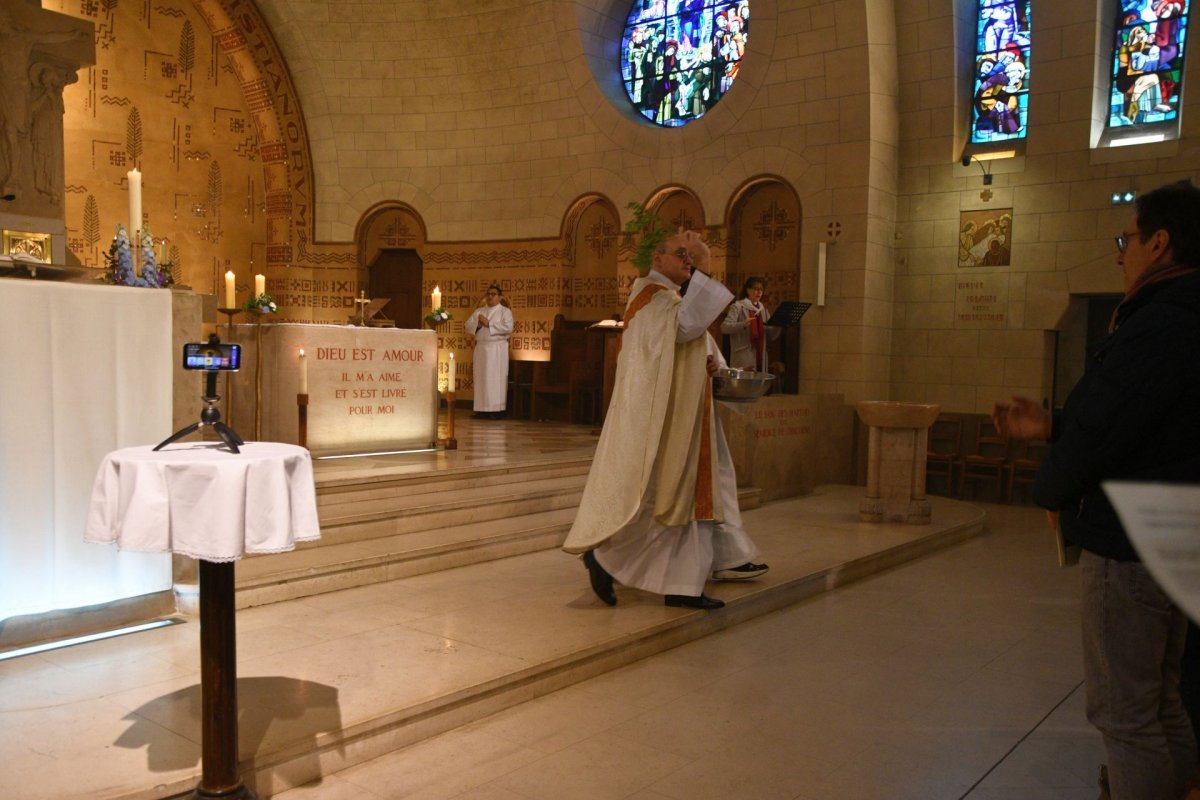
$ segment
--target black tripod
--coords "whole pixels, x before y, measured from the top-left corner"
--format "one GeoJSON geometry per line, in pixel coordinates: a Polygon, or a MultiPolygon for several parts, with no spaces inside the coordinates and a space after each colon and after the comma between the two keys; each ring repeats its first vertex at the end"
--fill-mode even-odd
{"type": "Polygon", "coordinates": [[[209,369],[206,373],[206,389],[205,394],[202,398],[205,404],[200,416],[200,421],[191,424],[179,430],[152,449],[156,451],[206,426],[212,427],[223,442],[236,454],[240,453],[238,446],[245,444],[240,436],[230,427],[220,420],[220,411],[215,406],[221,399],[216,390],[216,383],[217,371],[209,369]]]}

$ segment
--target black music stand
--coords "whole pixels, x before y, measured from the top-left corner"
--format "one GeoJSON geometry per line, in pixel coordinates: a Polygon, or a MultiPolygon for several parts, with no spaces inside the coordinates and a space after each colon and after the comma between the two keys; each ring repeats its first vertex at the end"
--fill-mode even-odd
{"type": "Polygon", "coordinates": [[[781,337],[780,352],[781,359],[787,368],[784,391],[797,392],[799,385],[800,323],[804,314],[812,307],[812,303],[791,301],[783,301],[771,315],[767,325],[785,329],[784,335],[781,337]],[[794,365],[789,358],[789,343],[790,335],[786,334],[788,328],[794,328],[796,332],[795,337],[796,358],[794,365]]]}

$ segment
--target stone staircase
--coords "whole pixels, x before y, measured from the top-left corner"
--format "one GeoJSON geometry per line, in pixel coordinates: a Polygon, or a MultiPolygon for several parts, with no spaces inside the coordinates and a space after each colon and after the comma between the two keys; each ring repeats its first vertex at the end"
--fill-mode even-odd
{"type": "Polygon", "coordinates": [[[491,467],[482,466],[405,474],[382,472],[347,479],[317,475],[317,492],[322,538],[289,553],[247,558],[238,565],[236,603],[243,608],[334,591],[556,547],[570,528],[590,467],[591,457],[579,457],[491,467]]]}
{"type": "MultiPolygon", "coordinates": [[[[560,546],[575,516],[591,462],[590,454],[561,456],[540,461],[490,466],[476,466],[409,473],[380,471],[349,478],[317,475],[317,491],[322,540],[300,546],[295,552],[247,558],[237,566],[236,607],[245,608],[468,565],[560,546]]],[[[748,487],[738,493],[743,511],[759,505],[759,490],[748,487]]]]}

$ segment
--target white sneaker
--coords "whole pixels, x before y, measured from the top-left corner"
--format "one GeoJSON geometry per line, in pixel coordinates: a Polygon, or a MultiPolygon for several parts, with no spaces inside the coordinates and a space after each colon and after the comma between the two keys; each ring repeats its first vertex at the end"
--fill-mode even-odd
{"type": "Polygon", "coordinates": [[[770,568],[765,564],[758,564],[750,562],[737,567],[718,570],[714,571],[711,576],[712,580],[719,581],[732,581],[747,580],[759,577],[767,572],[770,568]]]}

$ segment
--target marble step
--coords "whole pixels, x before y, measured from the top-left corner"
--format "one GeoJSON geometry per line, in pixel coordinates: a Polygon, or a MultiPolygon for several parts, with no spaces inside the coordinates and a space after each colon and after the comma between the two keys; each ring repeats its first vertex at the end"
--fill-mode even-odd
{"type": "Polygon", "coordinates": [[[518,467],[471,468],[449,469],[411,474],[387,474],[371,473],[355,478],[325,476],[318,472],[316,478],[319,509],[325,510],[405,496],[442,492],[456,492],[471,491],[487,487],[510,486],[535,483],[548,477],[586,476],[591,466],[591,457],[567,461],[549,462],[518,467]]]}
{"type": "Polygon", "coordinates": [[[394,496],[356,505],[350,504],[319,508],[322,537],[320,546],[387,537],[426,530],[446,528],[578,506],[587,475],[572,475],[567,477],[544,478],[528,483],[485,486],[471,490],[429,491],[411,495],[397,488],[394,496]]]}
{"type": "Polygon", "coordinates": [[[249,557],[239,564],[236,576],[236,608],[245,608],[289,600],[432,572],[558,547],[568,531],[577,511],[576,503],[567,507],[509,517],[497,518],[364,540],[306,548],[262,558],[249,557]]]}

